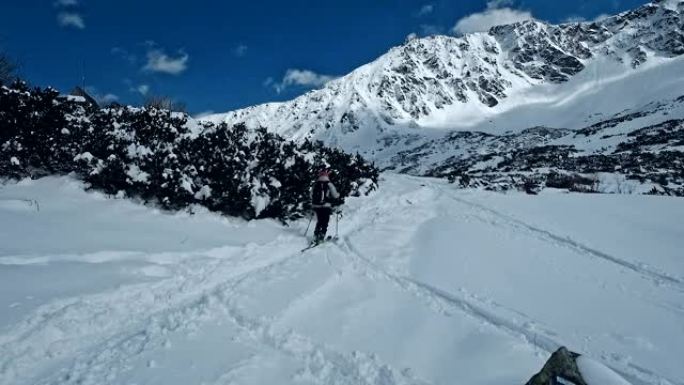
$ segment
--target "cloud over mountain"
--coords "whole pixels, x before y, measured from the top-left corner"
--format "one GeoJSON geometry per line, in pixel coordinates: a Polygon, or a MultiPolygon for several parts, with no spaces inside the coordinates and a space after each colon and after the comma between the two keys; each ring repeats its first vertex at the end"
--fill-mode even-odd
{"type": "Polygon", "coordinates": [[[488,31],[492,26],[510,24],[527,20],[534,19],[531,12],[509,8],[512,3],[510,0],[494,0],[487,3],[487,9],[482,12],[469,15],[459,20],[452,29],[452,32],[461,35],[476,32],[483,32],[488,31]]]}
{"type": "Polygon", "coordinates": [[[162,73],[172,75],[178,75],[186,71],[188,67],[189,55],[181,50],[179,51],[177,56],[167,55],[163,49],[155,48],[147,51],[147,62],[143,69],[144,71],[151,72],[162,73]]]}

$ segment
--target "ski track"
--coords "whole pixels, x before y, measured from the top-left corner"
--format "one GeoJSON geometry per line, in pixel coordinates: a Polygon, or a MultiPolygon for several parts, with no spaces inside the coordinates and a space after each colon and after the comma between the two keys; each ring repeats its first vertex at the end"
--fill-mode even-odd
{"type": "MultiPolygon", "coordinates": [[[[343,247],[361,263],[371,270],[363,275],[374,277],[380,276],[393,283],[400,289],[421,300],[430,308],[442,315],[452,318],[456,312],[469,316],[543,351],[549,355],[562,346],[566,346],[555,332],[538,324],[539,323],[517,311],[493,302],[484,303],[471,294],[467,293],[464,289],[460,289],[460,295],[447,292],[415,279],[396,275],[380,267],[356,249],[346,236],[343,247]]],[[[680,385],[684,383],[668,379],[633,363],[627,363],[626,367],[610,356],[604,355],[602,359],[607,365],[634,384],[680,385]]]]}
{"type": "Polygon", "coordinates": [[[659,286],[664,285],[669,286],[678,291],[684,292],[684,280],[652,268],[644,264],[636,264],[601,251],[574,240],[569,237],[556,234],[556,233],[540,228],[498,211],[484,206],[478,203],[472,202],[449,193],[445,192],[445,196],[457,202],[486,214],[496,219],[486,218],[476,215],[472,217],[485,223],[500,226],[500,222],[497,219],[507,226],[535,236],[539,239],[550,243],[576,251],[583,255],[598,258],[634,272],[640,275],[645,279],[650,280],[659,286]]]}
{"type": "MultiPolygon", "coordinates": [[[[194,316],[199,316],[205,305],[207,292],[215,289],[217,279],[224,281],[226,277],[238,280],[258,270],[268,268],[299,254],[294,251],[284,256],[276,254],[275,258],[249,267],[249,257],[264,248],[284,249],[281,239],[261,247],[246,246],[240,259],[201,261],[202,265],[195,274],[191,266],[177,279],[165,280],[153,286],[142,284],[133,285],[117,291],[93,296],[71,299],[47,305],[37,310],[37,314],[23,322],[17,331],[9,335],[0,336],[0,355],[2,359],[0,367],[0,384],[12,385],[21,380],[27,380],[25,373],[36,373],[32,363],[58,359],[76,355],[98,345],[117,346],[130,350],[130,346],[140,346],[143,341],[146,345],[152,340],[139,338],[152,331],[168,331],[191,325],[194,316]],[[138,330],[132,334],[120,335],[131,329],[138,330]],[[119,308],[110,309],[115,302],[119,308]],[[140,309],[148,311],[140,315],[140,309]],[[205,266],[212,263],[216,266],[205,266]]],[[[74,368],[79,369],[84,364],[77,364],[74,368]]],[[[111,354],[111,349],[105,349],[106,354],[111,354]]],[[[67,378],[76,378],[67,373],[67,378]]]]}
{"type": "MultiPolygon", "coordinates": [[[[362,231],[361,227],[342,237],[344,247],[349,255],[368,268],[362,274],[371,278],[379,276],[393,283],[402,290],[422,300],[432,309],[445,316],[452,316],[455,311],[468,315],[550,354],[558,348],[565,345],[558,337],[557,333],[547,328],[541,327],[538,323],[522,313],[491,301],[483,302],[461,288],[460,295],[446,292],[428,284],[412,278],[398,275],[378,265],[356,248],[349,238],[352,234],[362,231]]],[[[502,220],[504,225],[557,246],[565,247],[581,254],[597,258],[625,268],[655,282],[657,286],[664,285],[681,290],[681,282],[675,278],[649,270],[594,249],[570,239],[536,227],[502,213],[455,196],[447,192],[440,186],[434,186],[437,191],[437,197],[445,196],[468,207],[476,209],[479,213],[486,213],[502,220]],[[663,280],[672,284],[666,285],[663,280]]],[[[683,385],[684,383],[663,377],[632,362],[622,363],[619,357],[613,357],[609,354],[603,354],[601,358],[611,368],[635,384],[683,385]]],[[[488,224],[500,226],[499,222],[477,215],[472,216],[488,224]]],[[[376,226],[380,216],[377,209],[370,222],[376,226]]],[[[410,200],[405,201],[413,206],[410,200]]],[[[404,200],[402,196],[398,201],[404,200]]]]}
{"type": "MultiPolygon", "coordinates": [[[[372,385],[429,384],[424,381],[415,378],[408,373],[400,372],[381,362],[377,356],[357,351],[346,354],[316,343],[294,332],[276,333],[268,319],[250,317],[240,310],[239,306],[232,298],[237,294],[234,289],[245,281],[276,274],[286,265],[302,259],[316,258],[316,254],[305,255],[295,251],[286,257],[223,282],[218,287],[204,288],[187,303],[180,305],[170,305],[171,309],[146,317],[134,331],[117,334],[104,341],[99,342],[93,347],[79,349],[85,352],[68,367],[34,383],[43,385],[62,384],[90,384],[111,383],[123,372],[130,368],[130,362],[145,352],[163,347],[167,343],[169,334],[177,332],[190,332],[200,327],[200,324],[221,315],[240,328],[243,337],[286,354],[301,362],[303,366],[297,374],[299,378],[321,384],[365,384],[372,385]]],[[[29,370],[29,365],[24,365],[23,370],[29,370]]],[[[32,354],[31,359],[41,359],[32,354]]]]}
{"type": "MultiPolygon", "coordinates": [[[[59,300],[41,307],[14,328],[11,334],[0,335],[0,385],[33,384],[94,384],[111,383],[131,368],[134,361],[143,354],[169,345],[169,335],[195,331],[211,320],[227,320],[239,329],[239,337],[294,358],[300,365],[294,379],[321,384],[363,384],[374,385],[429,384],[412,375],[410,370],[397,370],[372,353],[357,351],[346,353],[291,330],[280,331],[274,326],[277,319],[249,314],[239,304],[240,287],[289,278],[282,272],[303,265],[323,255],[332,273],[317,288],[350,272],[367,279],[387,281],[407,295],[417,299],[429,309],[444,317],[464,315],[489,326],[548,354],[565,344],[558,333],[521,312],[468,292],[462,288],[452,293],[379,265],[369,253],[364,253],[352,241],[353,236],[373,225],[376,232],[393,231],[392,222],[410,220],[419,214],[428,219],[438,214],[415,204],[444,196],[471,209],[467,215],[491,225],[510,228],[517,232],[605,261],[632,272],[661,286],[684,292],[682,280],[642,265],[632,263],[448,192],[438,183],[429,184],[406,178],[410,186],[378,203],[377,199],[365,201],[349,214],[351,227],[340,236],[339,242],[303,253],[299,252],[301,239],[292,234],[263,245],[248,245],[204,254],[228,253],[227,257],[207,256],[201,259],[189,258],[175,265],[175,277],[152,283],[129,285],[116,290],[91,296],[59,300]],[[412,210],[396,210],[388,215],[386,207],[393,204],[397,207],[412,207],[412,210]],[[340,252],[334,264],[330,251],[340,252]],[[253,261],[256,256],[265,254],[271,257],[253,261]]],[[[605,353],[598,358],[635,385],[683,385],[684,382],[668,379],[633,362],[622,362],[619,355],[605,353]]],[[[239,363],[216,378],[215,384],[223,383],[246,363],[239,363]]],[[[287,308],[308,300],[315,290],[288,299],[287,308]]]]}

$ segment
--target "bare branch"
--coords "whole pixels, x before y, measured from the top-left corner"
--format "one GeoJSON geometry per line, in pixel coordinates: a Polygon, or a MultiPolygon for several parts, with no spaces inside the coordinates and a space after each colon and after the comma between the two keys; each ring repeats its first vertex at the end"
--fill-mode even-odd
{"type": "Polygon", "coordinates": [[[168,96],[156,95],[151,95],[146,98],[144,102],[144,106],[148,108],[154,108],[168,110],[172,111],[185,112],[186,108],[185,103],[177,101],[172,98],[168,96]]]}
{"type": "Polygon", "coordinates": [[[16,76],[17,64],[11,59],[6,55],[0,52],[0,84],[8,84],[15,80],[16,76]]]}

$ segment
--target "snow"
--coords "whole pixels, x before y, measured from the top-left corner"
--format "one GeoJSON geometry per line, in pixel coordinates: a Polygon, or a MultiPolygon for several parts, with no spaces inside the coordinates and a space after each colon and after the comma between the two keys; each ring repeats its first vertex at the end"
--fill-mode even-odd
{"type": "Polygon", "coordinates": [[[618,380],[603,383],[602,375],[621,376],[632,384],[682,384],[684,376],[680,358],[684,352],[684,265],[681,260],[684,230],[680,225],[684,210],[679,198],[644,196],[572,194],[549,192],[536,196],[457,190],[443,181],[385,174],[379,190],[368,197],[348,199],[339,226],[340,240],[302,253],[308,217],[286,228],[275,222],[228,219],[200,210],[171,214],[125,200],[84,192],[82,184],[65,177],[6,183],[0,193],[0,384],[369,384],[523,384],[542,367],[551,352],[562,345],[585,355],[577,363],[591,384],[624,384],[618,380]]]}
{"type": "Polygon", "coordinates": [[[597,176],[598,182],[597,187],[597,191],[602,193],[621,194],[642,194],[651,191],[655,186],[655,184],[649,183],[642,183],[638,181],[627,179],[626,175],[607,173],[598,173],[597,176]]]}
{"type": "Polygon", "coordinates": [[[86,101],[85,97],[72,95],[63,95],[63,97],[67,100],[74,102],[81,103],[85,103],[86,101]]]}
{"type": "Polygon", "coordinates": [[[255,211],[255,215],[258,216],[270,203],[270,198],[266,195],[262,195],[257,192],[258,191],[252,190],[251,204],[255,211]]]}
{"type": "Polygon", "coordinates": [[[579,129],[600,121],[602,117],[610,116],[629,108],[680,96],[684,85],[684,57],[661,61],[653,61],[635,70],[630,70],[624,65],[613,62],[607,59],[597,59],[589,63],[584,70],[569,81],[561,84],[546,84],[522,89],[512,94],[499,105],[494,108],[479,108],[474,112],[471,105],[456,105],[451,108],[436,112],[431,116],[422,120],[420,125],[430,128],[435,128],[478,131],[499,134],[503,131],[518,132],[527,128],[539,126],[561,128],[579,129]]]}
{"type": "Polygon", "coordinates": [[[613,371],[601,364],[591,359],[581,355],[577,360],[578,369],[588,385],[630,385],[630,384],[613,371]]]}
{"type": "Polygon", "coordinates": [[[15,157],[11,157],[10,159],[10,163],[15,166],[20,166],[21,164],[19,160],[15,157]]]}
{"type": "Polygon", "coordinates": [[[85,153],[78,154],[78,155],[74,157],[74,161],[76,162],[80,160],[83,160],[89,162],[93,160],[94,158],[94,156],[89,152],[83,152],[85,153]]]}
{"type": "Polygon", "coordinates": [[[127,152],[130,158],[137,158],[142,157],[148,155],[152,155],[153,151],[147,147],[142,145],[138,145],[134,143],[130,144],[127,148],[127,152]]]}
{"type": "Polygon", "coordinates": [[[665,0],[661,3],[668,9],[674,11],[678,10],[682,5],[683,1],[681,0],[665,0]]]}
{"type": "MultiPolygon", "coordinates": [[[[148,182],[150,175],[146,172],[142,171],[137,165],[133,164],[128,166],[126,173],[129,177],[131,181],[136,182],[140,182],[144,183],[148,182]]],[[[191,188],[189,192],[192,192],[191,188]]]]}
{"type": "Polygon", "coordinates": [[[204,200],[210,198],[211,196],[212,191],[210,186],[206,185],[203,185],[197,192],[194,196],[196,199],[200,199],[204,200]]]}

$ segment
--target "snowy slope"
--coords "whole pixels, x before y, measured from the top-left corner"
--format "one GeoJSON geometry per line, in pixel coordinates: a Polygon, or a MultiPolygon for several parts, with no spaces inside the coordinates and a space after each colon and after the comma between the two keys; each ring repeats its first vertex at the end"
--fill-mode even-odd
{"type": "MultiPolygon", "coordinates": [[[[549,353],[563,345],[611,368],[633,384],[684,384],[681,358],[684,353],[684,265],[682,261],[684,207],[678,198],[547,193],[537,196],[456,190],[444,181],[386,174],[377,194],[349,201],[339,225],[341,241],[302,253],[305,219],[287,228],[270,221],[247,222],[224,219],[208,213],[170,215],[126,201],[83,192],[81,184],[64,177],[2,185],[0,195],[0,385],[53,384],[522,384],[541,368],[549,353]]],[[[589,359],[580,369],[596,376],[603,375],[589,359]]]]}
{"type": "MultiPolygon", "coordinates": [[[[294,139],[313,137],[349,150],[371,155],[383,148],[383,141],[395,136],[428,135],[434,131],[455,130],[480,131],[496,134],[539,126],[576,129],[585,127],[628,108],[680,96],[684,83],[684,67],[680,61],[672,61],[684,53],[684,3],[680,0],[659,0],[632,11],[592,23],[553,25],[532,21],[492,28],[488,33],[469,34],[462,37],[434,36],[410,41],[351,73],[289,102],[267,104],[205,118],[212,121],[245,122],[252,127],[263,126],[294,139]]],[[[376,155],[380,162],[388,158],[376,155]]]]}

